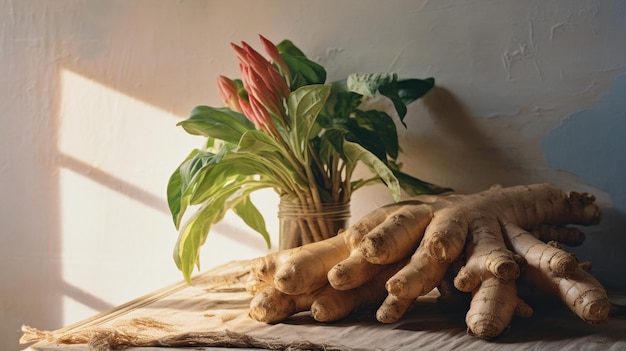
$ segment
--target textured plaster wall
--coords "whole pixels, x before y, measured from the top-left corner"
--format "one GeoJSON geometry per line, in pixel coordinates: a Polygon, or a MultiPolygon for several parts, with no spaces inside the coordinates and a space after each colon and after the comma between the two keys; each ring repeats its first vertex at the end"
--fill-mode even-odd
{"type": "MultiPolygon", "coordinates": [[[[503,1],[474,0],[468,1],[159,1],[0,0],[0,245],[0,349],[16,349],[20,325],[26,323],[44,329],[56,329],[181,279],[170,257],[176,234],[167,212],[165,189],[168,176],[190,149],[202,143],[174,126],[197,104],[220,104],[214,81],[218,74],[237,76],[237,63],[228,43],[244,40],[256,45],[258,32],[277,42],[287,37],[328,70],[329,79],[340,79],[353,72],[395,71],[402,77],[436,77],[438,87],[409,109],[408,130],[400,130],[406,170],[419,177],[466,192],[481,190],[495,183],[508,185],[548,181],[568,189],[594,192],[606,214],[602,225],[588,229],[588,241],[575,251],[583,260],[593,259],[595,273],[606,286],[626,288],[623,273],[613,267],[626,265],[624,230],[626,226],[625,154],[626,126],[626,2],[605,0],[503,1]]],[[[232,217],[215,227],[203,251],[203,269],[228,261],[266,254],[263,240],[232,217]]],[[[353,219],[391,200],[384,187],[372,187],[354,194],[353,219]]],[[[276,200],[271,191],[257,197],[274,233],[276,200]]]]}

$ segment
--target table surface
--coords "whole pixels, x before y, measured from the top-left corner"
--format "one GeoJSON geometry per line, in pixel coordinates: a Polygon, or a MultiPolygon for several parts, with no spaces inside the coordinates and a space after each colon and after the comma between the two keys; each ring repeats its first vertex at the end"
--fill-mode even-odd
{"type": "MultiPolygon", "coordinates": [[[[236,346],[241,350],[259,350],[266,341],[279,348],[308,341],[302,349],[318,347],[325,349],[346,350],[435,350],[440,351],[464,349],[515,350],[557,350],[561,349],[592,350],[626,350],[626,318],[622,314],[597,325],[590,325],[579,319],[563,306],[553,305],[535,309],[534,315],[529,318],[514,318],[508,330],[494,340],[486,341],[467,334],[463,313],[442,311],[437,306],[435,293],[420,298],[401,321],[390,324],[379,324],[373,316],[373,310],[363,310],[335,323],[320,323],[312,319],[308,312],[301,312],[280,323],[270,325],[254,321],[246,315],[251,297],[245,290],[245,278],[241,262],[233,262],[196,276],[192,287],[183,282],[165,288],[65,328],[40,335],[39,341],[24,350],[30,351],[89,350],[86,340],[94,340],[93,336],[132,335],[143,342],[150,341],[152,345],[126,350],[164,350],[157,346],[159,341],[197,337],[214,340],[227,334],[229,338],[243,336],[258,341],[254,347],[236,346]]],[[[217,344],[196,343],[192,350],[219,350],[224,348],[205,346],[217,344]]],[[[626,303],[626,295],[621,293],[611,294],[611,299],[620,304],[626,303]]],[[[191,350],[183,347],[168,350],[191,350]]]]}

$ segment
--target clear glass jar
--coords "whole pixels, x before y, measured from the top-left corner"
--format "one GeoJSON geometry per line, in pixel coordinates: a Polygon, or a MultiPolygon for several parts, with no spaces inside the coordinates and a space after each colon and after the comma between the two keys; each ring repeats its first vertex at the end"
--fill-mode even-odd
{"type": "Polygon", "coordinates": [[[350,216],[350,202],[313,204],[312,202],[303,203],[293,198],[283,196],[280,198],[278,215],[279,221],[279,250],[283,250],[326,239],[336,235],[339,231],[347,227],[350,216]]]}

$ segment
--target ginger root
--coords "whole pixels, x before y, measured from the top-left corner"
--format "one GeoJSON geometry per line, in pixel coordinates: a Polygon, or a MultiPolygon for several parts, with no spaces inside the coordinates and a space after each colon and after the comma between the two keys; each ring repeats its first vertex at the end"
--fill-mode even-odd
{"type": "Polygon", "coordinates": [[[601,214],[593,195],[565,192],[547,183],[505,188],[497,186],[483,192],[467,195],[420,196],[410,200],[381,207],[369,213],[336,237],[259,258],[254,266],[253,273],[261,285],[268,286],[251,302],[250,317],[269,323],[277,322],[298,311],[310,310],[317,320],[328,322],[345,317],[355,307],[365,304],[380,304],[375,316],[381,323],[397,322],[418,298],[439,287],[443,298],[464,293],[472,296],[465,320],[470,334],[487,339],[498,336],[508,327],[513,315],[530,316],[533,309],[520,299],[517,292],[518,277],[559,298],[583,320],[594,323],[607,319],[610,305],[606,292],[599,282],[581,268],[573,255],[562,250],[556,241],[578,246],[585,237],[580,230],[564,227],[569,224],[591,225],[599,223],[601,214]]]}
{"type": "Polygon", "coordinates": [[[267,286],[253,298],[250,305],[249,316],[256,320],[268,323],[276,323],[300,311],[310,310],[314,319],[321,322],[332,322],[345,317],[357,307],[381,303],[387,293],[384,287],[385,281],[399,270],[403,262],[398,262],[386,266],[369,280],[362,285],[349,290],[337,290],[328,284],[314,291],[294,295],[287,294],[272,286],[267,286]]]}

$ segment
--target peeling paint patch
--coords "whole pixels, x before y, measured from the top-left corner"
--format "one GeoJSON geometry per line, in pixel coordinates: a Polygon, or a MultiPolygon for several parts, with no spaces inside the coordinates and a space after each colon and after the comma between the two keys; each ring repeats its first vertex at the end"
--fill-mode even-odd
{"type": "Polygon", "coordinates": [[[622,211],[626,211],[626,140],[623,135],[626,130],[626,73],[615,78],[612,90],[593,107],[573,114],[565,118],[559,126],[547,133],[541,142],[543,152],[549,166],[555,169],[562,170],[575,174],[582,180],[606,191],[612,195],[615,207],[622,211]]]}

